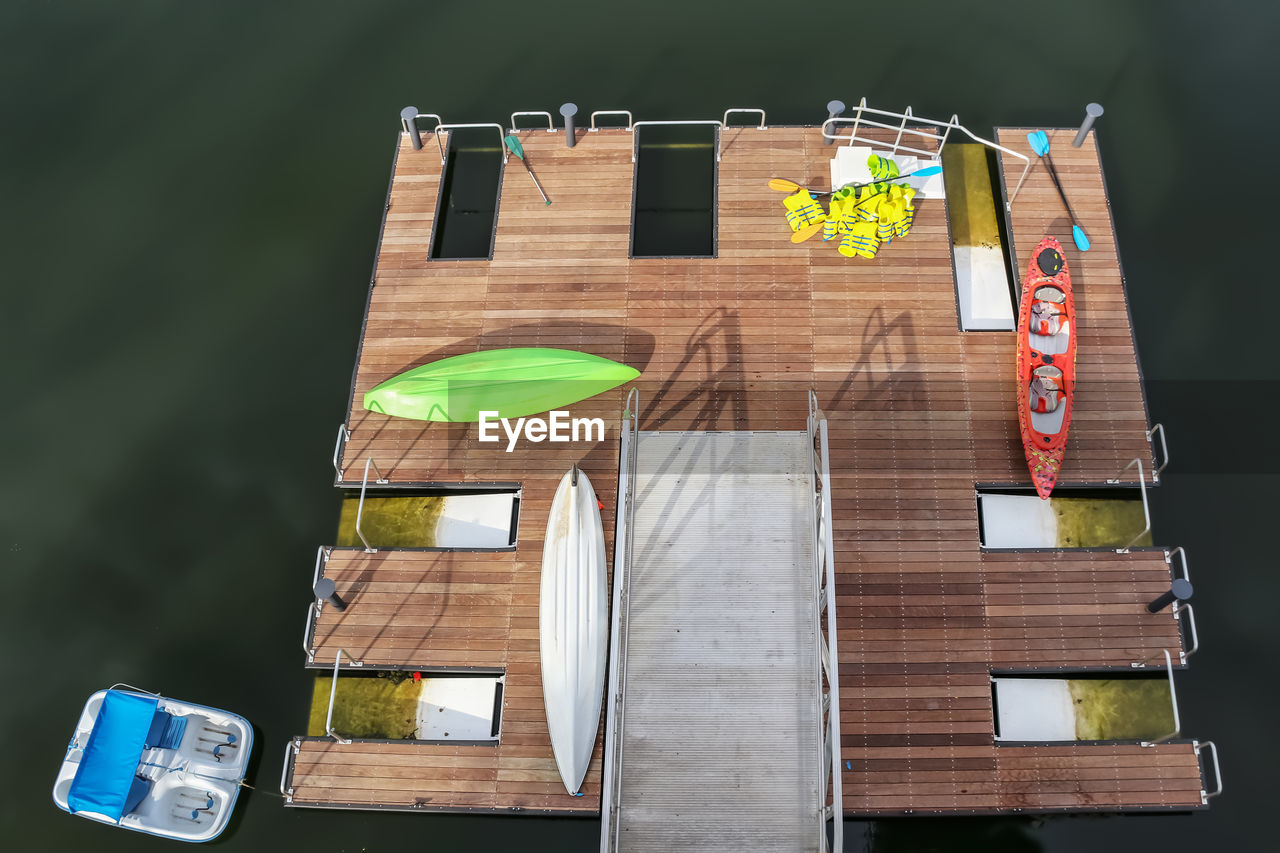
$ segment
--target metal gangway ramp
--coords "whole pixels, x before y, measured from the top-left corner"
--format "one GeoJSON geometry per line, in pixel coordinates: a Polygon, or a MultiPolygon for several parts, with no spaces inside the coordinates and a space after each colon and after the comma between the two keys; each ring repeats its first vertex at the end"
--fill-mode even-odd
{"type": "Polygon", "coordinates": [[[634,391],[624,421],[617,535],[602,812],[602,851],[822,851],[842,848],[839,770],[832,776],[833,750],[838,757],[838,693],[827,636],[835,636],[825,424],[811,393],[808,429],[796,431],[688,432],[638,431],[634,391]]]}

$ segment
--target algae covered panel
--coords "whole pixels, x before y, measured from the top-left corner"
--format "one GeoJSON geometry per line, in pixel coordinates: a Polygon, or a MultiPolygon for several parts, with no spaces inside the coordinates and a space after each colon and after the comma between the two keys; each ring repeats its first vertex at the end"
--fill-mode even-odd
{"type": "Polygon", "coordinates": [[[953,246],[999,248],[1001,244],[986,147],[978,144],[949,144],[943,148],[941,156],[944,168],[944,179],[953,246]]]}

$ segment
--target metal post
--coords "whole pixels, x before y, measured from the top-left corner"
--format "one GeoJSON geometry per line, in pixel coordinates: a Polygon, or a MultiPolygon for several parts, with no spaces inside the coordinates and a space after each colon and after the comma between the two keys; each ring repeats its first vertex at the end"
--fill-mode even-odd
{"type": "Polygon", "coordinates": [[[1171,589],[1147,604],[1148,611],[1152,613],[1158,612],[1176,601],[1182,602],[1192,598],[1193,588],[1191,583],[1185,579],[1179,578],[1172,581],[1171,589]]]}
{"type": "Polygon", "coordinates": [[[411,106],[406,106],[400,113],[404,129],[410,136],[410,140],[414,150],[422,150],[423,144],[417,126],[416,121],[419,111],[417,107],[411,106]]]}
{"type": "MultiPolygon", "coordinates": [[[[830,100],[827,105],[828,111],[828,121],[837,117],[843,113],[846,109],[846,105],[840,100],[830,100]]],[[[824,133],[824,145],[831,145],[835,140],[831,138],[826,138],[824,133]]]]}
{"type": "Polygon", "coordinates": [[[336,592],[336,586],[333,580],[328,578],[322,578],[314,584],[313,591],[317,599],[328,603],[335,607],[338,611],[345,611],[347,604],[336,592]]]}
{"type": "Polygon", "coordinates": [[[574,118],[578,111],[578,107],[572,103],[565,103],[560,106],[559,111],[564,120],[564,127],[566,142],[566,146],[571,148],[576,145],[574,118]]]}
{"type": "Polygon", "coordinates": [[[1102,116],[1104,112],[1103,106],[1095,102],[1091,102],[1086,107],[1086,117],[1077,134],[1072,143],[1073,147],[1081,147],[1089,131],[1098,117],[1102,116]]]}

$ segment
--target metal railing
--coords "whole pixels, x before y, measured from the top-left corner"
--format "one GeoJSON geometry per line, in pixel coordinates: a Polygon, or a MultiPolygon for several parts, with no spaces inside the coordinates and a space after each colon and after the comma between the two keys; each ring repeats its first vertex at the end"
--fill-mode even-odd
{"type": "Polygon", "coordinates": [[[835,583],[828,431],[825,415],[819,410],[815,392],[809,391],[809,410],[806,424],[814,479],[814,504],[816,523],[814,533],[814,575],[818,624],[817,637],[821,670],[818,681],[819,718],[826,716],[820,747],[820,853],[843,850],[842,773],[840,767],[840,741],[838,664],[835,592],[835,583]],[[832,835],[829,849],[826,824],[832,821],[832,835]],[[821,621],[825,611],[827,636],[823,636],[821,621]],[[829,779],[831,804],[827,804],[829,779]],[[824,676],[827,682],[825,692],[821,681],[824,676]]]}
{"type": "Polygon", "coordinates": [[[343,469],[339,467],[339,460],[340,454],[346,442],[349,441],[351,433],[345,424],[340,424],[337,438],[335,444],[333,455],[333,465],[339,481],[342,479],[343,469]]]}
{"type": "Polygon", "coordinates": [[[365,546],[365,553],[376,553],[377,549],[371,546],[361,529],[362,513],[366,495],[369,469],[372,466],[377,476],[375,484],[386,484],[390,481],[383,476],[370,456],[366,461],[362,483],[355,527],[356,532],[365,546]]]}
{"type": "Polygon", "coordinates": [[[728,108],[724,113],[721,121],[722,127],[729,128],[729,118],[731,114],[740,113],[758,113],[760,117],[756,130],[766,130],[766,115],[764,109],[754,108],[728,108]]]}
{"type": "Polygon", "coordinates": [[[1169,685],[1174,723],[1174,731],[1153,740],[1140,742],[1141,747],[1149,747],[1179,737],[1181,733],[1181,726],[1175,689],[1171,657],[1168,651],[1164,649],[1163,654],[1165,659],[1169,685]]]}
{"type": "MultiPolygon", "coordinates": [[[[438,130],[443,123],[439,115],[428,113],[418,113],[414,118],[415,124],[417,120],[427,118],[434,119],[437,125],[429,131],[433,133],[438,130]]],[[[409,133],[420,132],[414,128],[410,128],[407,120],[402,115],[402,128],[404,132],[409,133]]]]}
{"type": "Polygon", "coordinates": [[[717,120],[672,120],[668,121],[643,121],[631,123],[631,128],[634,133],[633,142],[632,163],[637,162],[640,135],[637,129],[648,126],[714,126],[716,130],[716,136],[714,145],[716,162],[719,163],[721,159],[721,151],[720,147],[722,123],[717,120]]]}
{"type": "Polygon", "coordinates": [[[952,130],[958,130],[976,142],[1024,161],[1024,168],[1016,186],[1006,205],[1008,209],[1019,192],[1032,165],[1031,159],[1025,155],[978,136],[959,123],[958,115],[953,114],[949,121],[943,122],[914,115],[909,105],[904,113],[868,108],[865,97],[860,100],[856,113],[853,117],[832,117],[823,122],[822,131],[824,139],[839,140],[846,138],[843,134],[828,130],[852,123],[851,134],[847,137],[849,146],[856,142],[883,148],[886,143],[857,135],[862,126],[898,131],[890,150],[894,154],[903,151],[930,159],[940,156],[952,130]],[[910,134],[937,142],[935,151],[902,144],[903,134],[910,134]],[[890,124],[867,117],[867,115],[900,120],[897,124],[890,124]],[[946,129],[942,133],[922,127],[946,129]]]}
{"type": "Polygon", "coordinates": [[[1106,482],[1113,485],[1121,483],[1121,478],[1124,472],[1135,465],[1138,467],[1138,480],[1144,513],[1145,523],[1144,529],[1140,532],[1123,547],[1116,549],[1116,553],[1128,553],[1130,547],[1151,531],[1151,521],[1146,490],[1146,483],[1141,458],[1136,458],[1118,472],[1115,478],[1109,478],[1106,482]]]}
{"type": "Polygon", "coordinates": [[[292,802],[292,798],[294,790],[291,784],[286,790],[286,782],[289,778],[291,774],[289,772],[291,763],[291,759],[296,757],[300,750],[298,741],[295,737],[286,743],[285,752],[280,781],[280,792],[286,803],[292,802]]]}
{"type": "Polygon", "coordinates": [[[434,129],[434,135],[437,141],[441,157],[442,167],[447,161],[447,156],[441,136],[441,131],[451,131],[459,129],[482,128],[492,128],[497,130],[499,136],[498,145],[502,152],[504,165],[508,162],[509,152],[505,143],[506,131],[499,123],[462,123],[460,124],[438,124],[434,129]]]}
{"type": "Polygon", "coordinates": [[[519,111],[511,113],[510,120],[510,130],[513,132],[522,129],[517,127],[516,118],[522,116],[540,116],[545,117],[547,125],[546,130],[549,132],[555,132],[554,122],[551,113],[546,111],[519,111]]]}
{"type": "Polygon", "coordinates": [[[1152,474],[1152,479],[1153,483],[1158,483],[1159,474],[1162,472],[1169,462],[1169,455],[1166,438],[1166,434],[1164,429],[1162,423],[1158,423],[1145,432],[1149,443],[1152,443],[1153,459],[1153,465],[1156,459],[1153,437],[1158,431],[1160,438],[1161,455],[1164,460],[1154,467],[1152,474]]]}
{"type": "Polygon", "coordinates": [[[627,120],[626,130],[631,131],[634,124],[631,111],[627,110],[601,110],[590,113],[590,121],[589,132],[597,132],[599,129],[596,124],[597,116],[625,116],[627,120]]]}
{"type": "Polygon", "coordinates": [[[343,738],[332,730],[332,717],[341,657],[346,654],[352,667],[363,667],[363,662],[355,660],[350,654],[340,647],[335,654],[331,691],[326,719],[326,734],[340,744],[350,744],[352,740],[343,738]]]}
{"type": "Polygon", "coordinates": [[[1203,748],[1212,747],[1212,758],[1214,770],[1214,780],[1216,788],[1212,793],[1202,788],[1201,793],[1202,804],[1207,804],[1210,798],[1220,795],[1223,790],[1223,783],[1220,771],[1220,767],[1216,743],[1212,741],[1192,741],[1198,758],[1203,748]]]}
{"type": "Polygon", "coordinates": [[[314,663],[315,647],[308,644],[308,639],[314,639],[312,628],[313,622],[317,614],[317,602],[313,600],[308,607],[307,617],[304,626],[304,634],[302,642],[303,651],[308,655],[308,663],[314,663]]]}
{"type": "Polygon", "coordinates": [[[636,463],[639,432],[638,420],[639,400],[638,389],[632,388],[628,395],[621,425],[618,491],[619,507],[615,536],[613,578],[614,587],[613,604],[614,617],[611,633],[609,682],[614,692],[606,701],[606,730],[602,800],[601,850],[614,851],[619,843],[617,819],[621,780],[623,720],[621,714],[625,688],[625,632],[621,628],[629,614],[629,587],[635,508],[636,463]]]}
{"type": "MultiPolygon", "coordinates": [[[[1175,619],[1179,620],[1179,625],[1186,625],[1191,644],[1189,649],[1181,653],[1180,658],[1184,665],[1187,659],[1197,651],[1199,647],[1197,629],[1192,606],[1187,602],[1176,602],[1172,609],[1172,613],[1175,619]],[[1186,611],[1186,621],[1181,620],[1181,614],[1186,611]]],[[[1180,546],[1166,553],[1166,561],[1170,566],[1171,579],[1178,579],[1177,568],[1172,561],[1175,556],[1181,556],[1181,578],[1190,583],[1189,568],[1189,562],[1184,548],[1180,546]]]]}

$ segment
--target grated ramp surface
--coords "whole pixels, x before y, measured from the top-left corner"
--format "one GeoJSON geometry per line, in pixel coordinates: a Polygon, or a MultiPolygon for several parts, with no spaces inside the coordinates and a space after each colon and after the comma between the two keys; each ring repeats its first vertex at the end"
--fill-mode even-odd
{"type": "Polygon", "coordinates": [[[813,540],[812,474],[806,432],[641,432],[638,444],[633,563],[630,577],[617,826],[618,850],[811,850],[817,848],[820,729],[813,540]]]}

